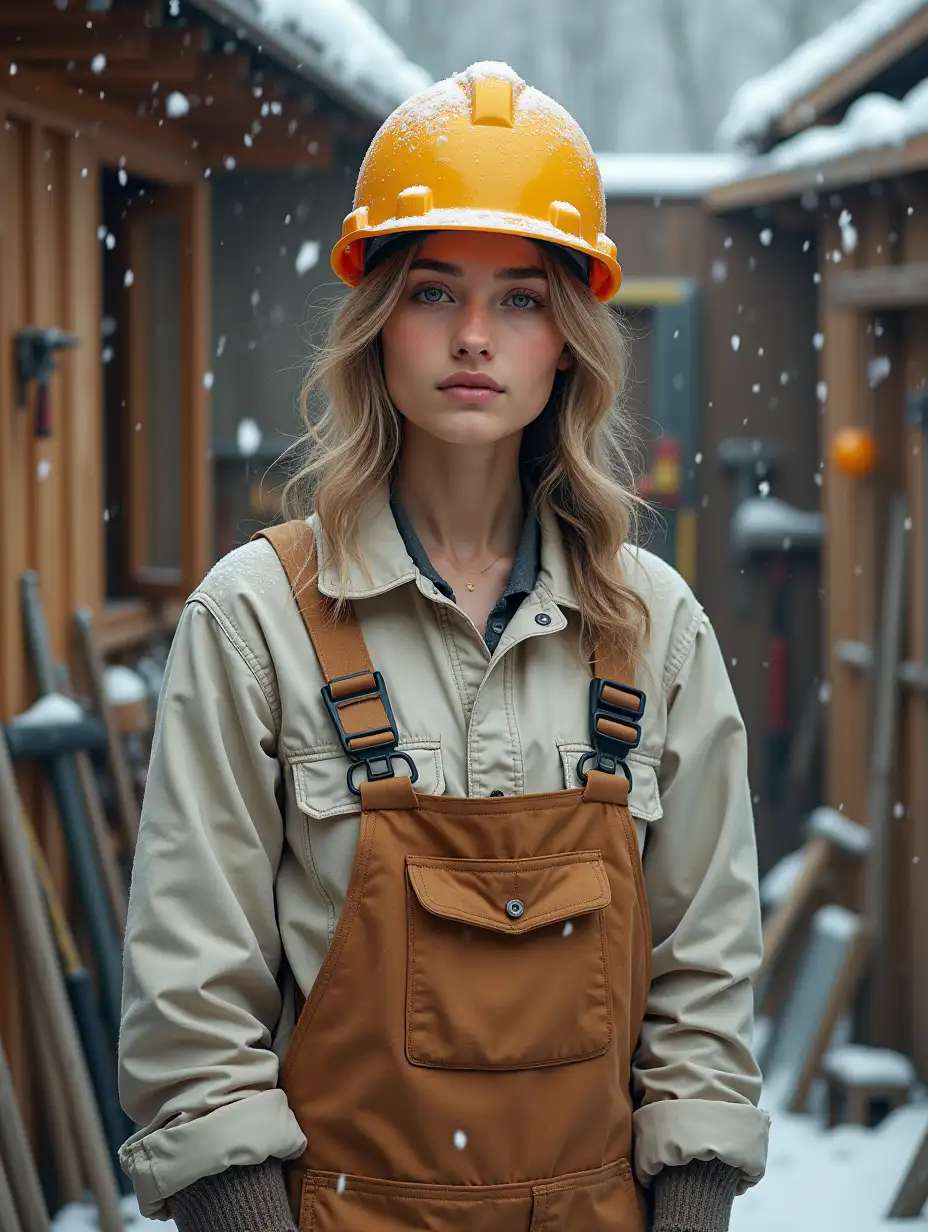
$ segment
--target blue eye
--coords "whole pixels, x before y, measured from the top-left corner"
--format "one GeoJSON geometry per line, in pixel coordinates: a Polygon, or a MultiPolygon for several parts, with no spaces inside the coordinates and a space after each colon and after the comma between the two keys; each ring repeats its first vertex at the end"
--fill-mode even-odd
{"type": "Polygon", "coordinates": [[[516,291],[511,293],[510,300],[514,307],[520,311],[525,311],[534,309],[543,306],[543,301],[541,297],[531,292],[525,291],[516,291]]]}
{"type": "Polygon", "coordinates": [[[420,302],[431,304],[438,304],[446,293],[444,288],[440,286],[432,284],[425,284],[418,287],[412,294],[412,298],[421,300],[420,302]]]}

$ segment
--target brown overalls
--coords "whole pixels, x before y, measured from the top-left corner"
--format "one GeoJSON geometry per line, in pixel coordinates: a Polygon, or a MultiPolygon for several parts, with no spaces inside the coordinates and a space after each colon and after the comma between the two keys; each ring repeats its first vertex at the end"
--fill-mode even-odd
{"type": "Polygon", "coordinates": [[[416,795],[414,764],[395,748],[398,737],[383,680],[373,669],[354,615],[334,622],[332,606],[316,587],[313,533],[304,522],[292,522],[265,533],[283,562],[327,683],[323,694],[349,760],[349,783],[361,798],[361,830],[349,888],[334,938],[301,1013],[283,1064],[281,1084],[309,1145],[290,1167],[291,1202],[304,1232],[642,1232],[645,1206],[633,1178],[630,1067],[649,991],[651,938],[638,845],[628,806],[627,751],[638,743],[645,696],[623,684],[627,671],[598,672],[591,685],[592,768],[583,789],[488,799],[416,795]],[[410,775],[394,773],[399,761],[406,761],[410,775]]]}

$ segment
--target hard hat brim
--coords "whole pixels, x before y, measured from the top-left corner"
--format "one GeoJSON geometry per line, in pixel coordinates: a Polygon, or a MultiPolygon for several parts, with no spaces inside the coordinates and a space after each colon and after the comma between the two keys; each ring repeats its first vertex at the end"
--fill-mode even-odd
{"type": "Polygon", "coordinates": [[[451,210],[434,210],[406,219],[392,219],[375,227],[358,229],[344,234],[332,250],[331,261],[332,269],[341,280],[355,288],[364,277],[364,249],[367,238],[401,234],[410,231],[443,231],[482,232],[511,235],[537,241],[543,241],[576,251],[591,259],[590,290],[599,301],[609,302],[623,283],[621,266],[613,257],[594,248],[584,240],[531,217],[480,210],[455,209],[451,210]]]}

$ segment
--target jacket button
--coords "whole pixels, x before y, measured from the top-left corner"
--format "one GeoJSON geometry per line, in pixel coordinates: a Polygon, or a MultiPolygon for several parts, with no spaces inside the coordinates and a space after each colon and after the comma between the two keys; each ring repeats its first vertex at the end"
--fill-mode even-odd
{"type": "Polygon", "coordinates": [[[491,797],[502,797],[506,794],[500,789],[494,789],[490,794],[491,797]]]}
{"type": "Polygon", "coordinates": [[[511,919],[516,920],[522,917],[525,910],[524,905],[521,900],[516,899],[512,899],[507,902],[505,907],[506,913],[511,919]]]}
{"type": "Polygon", "coordinates": [[[543,612],[535,615],[535,622],[541,626],[549,626],[552,622],[552,617],[547,613],[543,612]]]}
{"type": "Polygon", "coordinates": [[[505,623],[501,620],[498,619],[493,621],[491,626],[493,633],[500,634],[505,630],[505,623]]]}

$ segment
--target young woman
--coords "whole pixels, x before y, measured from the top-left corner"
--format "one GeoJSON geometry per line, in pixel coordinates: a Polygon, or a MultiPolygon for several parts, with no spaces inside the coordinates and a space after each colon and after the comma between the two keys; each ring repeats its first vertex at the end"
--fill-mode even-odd
{"type": "Polygon", "coordinates": [[[734,1195],[763,1174],[767,1129],[751,1047],[751,982],[761,951],[756,864],[743,728],[714,632],[689,588],[673,569],[633,544],[635,495],[619,432],[623,341],[607,302],[621,281],[594,156],[574,120],[500,64],[480,64],[424,92],[390,116],[370,147],[332,265],[350,287],[316,369],[328,403],[308,429],[308,459],[295,489],[300,516],[224,558],[189,599],[178,627],[162,694],[131,894],[120,1061],[122,1104],[140,1129],[121,1150],[145,1214],[174,1218],[182,1232],[393,1232],[414,1228],[437,1232],[724,1232],[734,1195]]]}

